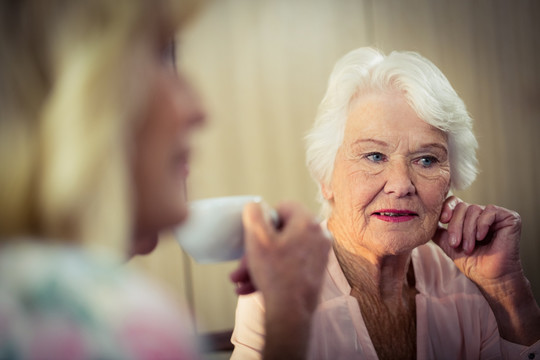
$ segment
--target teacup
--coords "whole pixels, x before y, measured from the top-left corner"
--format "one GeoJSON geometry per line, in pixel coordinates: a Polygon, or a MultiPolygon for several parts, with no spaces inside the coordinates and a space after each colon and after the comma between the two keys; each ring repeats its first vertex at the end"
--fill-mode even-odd
{"type": "MultiPolygon", "coordinates": [[[[242,215],[243,208],[247,203],[254,202],[262,203],[261,196],[244,195],[236,196],[210,198],[189,202],[189,216],[184,223],[174,230],[174,234],[181,247],[199,263],[210,263],[236,260],[242,257],[244,253],[244,245],[242,215]]],[[[271,216],[274,220],[278,217],[275,212],[271,216]]]]}

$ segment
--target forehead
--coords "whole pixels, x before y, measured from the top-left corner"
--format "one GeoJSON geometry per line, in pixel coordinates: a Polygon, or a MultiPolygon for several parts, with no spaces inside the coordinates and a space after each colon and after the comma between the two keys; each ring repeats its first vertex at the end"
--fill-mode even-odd
{"type": "Polygon", "coordinates": [[[420,118],[401,93],[396,91],[387,93],[373,93],[363,94],[355,99],[351,105],[346,124],[344,142],[353,141],[364,138],[370,138],[393,141],[406,138],[418,142],[438,142],[446,144],[446,133],[429,124],[420,118]]]}

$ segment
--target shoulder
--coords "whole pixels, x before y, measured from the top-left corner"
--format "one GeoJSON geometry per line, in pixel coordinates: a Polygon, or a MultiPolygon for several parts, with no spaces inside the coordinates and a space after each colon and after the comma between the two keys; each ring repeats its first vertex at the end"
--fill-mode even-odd
{"type": "MultiPolygon", "coordinates": [[[[154,285],[128,270],[120,263],[111,259],[92,255],[77,248],[32,244],[3,247],[0,253],[0,316],[10,330],[1,334],[0,343],[10,348],[15,357],[31,358],[38,353],[45,353],[54,358],[56,353],[60,358],[70,354],[74,357],[93,358],[128,358],[138,353],[142,359],[163,355],[184,353],[192,347],[178,339],[186,340],[185,319],[173,303],[154,285]]],[[[5,350],[0,347],[0,355],[5,350]]]]}
{"type": "Polygon", "coordinates": [[[260,359],[263,349],[265,341],[265,326],[263,297],[259,291],[252,294],[239,296],[237,306],[234,330],[231,338],[231,342],[234,346],[234,350],[231,359],[260,359]]]}
{"type": "Polygon", "coordinates": [[[249,330],[250,333],[254,333],[263,337],[265,332],[264,325],[264,316],[265,312],[264,305],[264,301],[261,293],[258,291],[251,294],[239,296],[237,304],[235,326],[233,338],[243,337],[243,330],[249,330]]]}

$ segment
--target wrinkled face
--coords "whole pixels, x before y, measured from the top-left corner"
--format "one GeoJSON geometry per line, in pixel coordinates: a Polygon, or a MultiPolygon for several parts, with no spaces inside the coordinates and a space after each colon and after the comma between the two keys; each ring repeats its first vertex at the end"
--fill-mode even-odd
{"type": "Polygon", "coordinates": [[[322,187],[324,197],[331,202],[332,210],[328,224],[337,241],[350,252],[381,256],[403,254],[430,240],[436,230],[443,202],[449,190],[450,172],[447,138],[443,132],[421,120],[399,92],[389,93],[371,93],[362,95],[353,103],[347,120],[343,142],[337,153],[331,183],[322,187]]]}
{"type": "Polygon", "coordinates": [[[165,44],[157,51],[149,69],[150,85],[148,93],[150,97],[146,115],[136,137],[134,170],[136,190],[135,238],[132,253],[146,253],[153,250],[156,244],[158,231],[179,223],[187,216],[185,188],[190,150],[190,142],[193,130],[203,122],[204,114],[196,94],[183,77],[176,70],[169,44],[165,44]]]}

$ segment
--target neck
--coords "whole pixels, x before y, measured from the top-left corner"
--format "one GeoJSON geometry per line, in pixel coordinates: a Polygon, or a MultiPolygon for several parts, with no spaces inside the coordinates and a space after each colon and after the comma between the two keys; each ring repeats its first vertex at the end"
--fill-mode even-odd
{"type": "Polygon", "coordinates": [[[415,299],[416,293],[413,268],[411,264],[411,251],[401,252],[396,255],[380,255],[359,244],[364,243],[361,235],[351,235],[347,232],[339,232],[329,220],[328,226],[334,237],[334,250],[343,272],[351,287],[351,296],[356,298],[371,340],[380,359],[416,359],[416,306],[415,299]]]}
{"type": "Polygon", "coordinates": [[[406,253],[395,255],[382,255],[376,254],[359,245],[358,240],[336,234],[332,231],[335,239],[333,247],[338,261],[351,288],[351,294],[368,294],[372,299],[384,304],[390,309],[398,309],[408,305],[410,291],[415,291],[414,271],[411,262],[411,254],[412,250],[406,253]]]}

